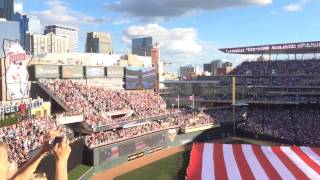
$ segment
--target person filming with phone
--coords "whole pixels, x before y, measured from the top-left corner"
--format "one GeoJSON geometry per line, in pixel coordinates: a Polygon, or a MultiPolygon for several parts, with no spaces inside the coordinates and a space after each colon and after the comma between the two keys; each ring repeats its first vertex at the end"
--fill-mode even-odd
{"type": "Polygon", "coordinates": [[[21,167],[15,172],[12,172],[8,158],[8,147],[5,143],[0,141],[0,180],[23,180],[32,178],[38,166],[42,159],[52,151],[54,155],[56,163],[55,174],[55,180],[68,180],[67,167],[68,161],[71,150],[69,143],[69,141],[65,136],[59,137],[57,133],[53,132],[48,132],[43,138],[43,143],[38,154],[31,159],[21,167]]]}

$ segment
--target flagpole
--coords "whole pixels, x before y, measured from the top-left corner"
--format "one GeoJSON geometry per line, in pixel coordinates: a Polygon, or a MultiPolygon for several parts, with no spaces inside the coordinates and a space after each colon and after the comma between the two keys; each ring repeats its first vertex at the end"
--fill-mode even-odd
{"type": "Polygon", "coordinates": [[[180,97],[178,92],[178,111],[180,108],[180,97]]]}
{"type": "Polygon", "coordinates": [[[194,107],[195,105],[195,101],[194,92],[192,96],[193,102],[193,112],[194,114],[195,107],[194,107]]]}

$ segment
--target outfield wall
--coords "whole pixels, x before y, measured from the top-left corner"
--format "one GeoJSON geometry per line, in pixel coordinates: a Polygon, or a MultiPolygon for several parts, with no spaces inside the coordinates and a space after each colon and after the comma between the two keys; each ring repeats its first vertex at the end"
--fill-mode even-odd
{"type": "MultiPolygon", "coordinates": [[[[103,146],[94,149],[90,149],[84,144],[84,140],[80,139],[71,144],[72,151],[68,161],[68,172],[75,168],[77,166],[81,164],[92,166],[80,179],[86,180],[94,174],[128,162],[129,157],[133,159],[150,154],[158,150],[181,146],[189,143],[196,142],[206,141],[214,139],[226,137],[228,134],[232,134],[232,126],[228,125],[222,125],[222,126],[210,129],[184,134],[180,134],[180,128],[174,128],[160,131],[134,138],[103,146]]],[[[37,172],[45,172],[47,175],[49,180],[54,179],[55,167],[54,155],[50,155],[43,159],[37,169],[37,172]]]]}
{"type": "Polygon", "coordinates": [[[145,156],[155,151],[153,150],[166,149],[172,147],[176,147],[191,143],[195,141],[197,142],[206,141],[214,139],[228,136],[232,131],[232,126],[228,125],[221,125],[223,126],[210,129],[184,134],[180,134],[180,128],[176,128],[159,131],[154,133],[135,138],[104,146],[96,148],[91,150],[93,155],[93,159],[88,163],[94,167],[89,170],[88,174],[94,174],[120,165],[125,163],[129,161],[128,159],[137,156],[145,156]]]}

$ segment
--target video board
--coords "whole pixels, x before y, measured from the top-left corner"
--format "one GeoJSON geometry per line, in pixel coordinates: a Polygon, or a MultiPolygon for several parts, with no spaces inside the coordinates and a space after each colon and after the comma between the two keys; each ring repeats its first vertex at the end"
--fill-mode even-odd
{"type": "Polygon", "coordinates": [[[126,68],[126,73],[125,77],[126,89],[129,90],[134,90],[151,89],[155,89],[156,87],[157,80],[157,76],[155,68],[147,68],[130,67],[126,68]]]}

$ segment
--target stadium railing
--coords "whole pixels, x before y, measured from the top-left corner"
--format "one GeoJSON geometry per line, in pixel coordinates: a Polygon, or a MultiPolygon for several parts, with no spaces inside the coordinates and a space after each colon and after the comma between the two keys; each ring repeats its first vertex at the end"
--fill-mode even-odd
{"type": "Polygon", "coordinates": [[[92,127],[92,132],[98,132],[110,130],[117,128],[123,127],[125,125],[129,123],[136,122],[136,123],[140,122],[139,123],[147,121],[161,120],[162,119],[168,118],[181,113],[182,112],[175,112],[177,113],[172,113],[164,115],[154,116],[152,117],[139,119],[130,121],[126,121],[113,124],[100,126],[96,126],[92,127]]]}

